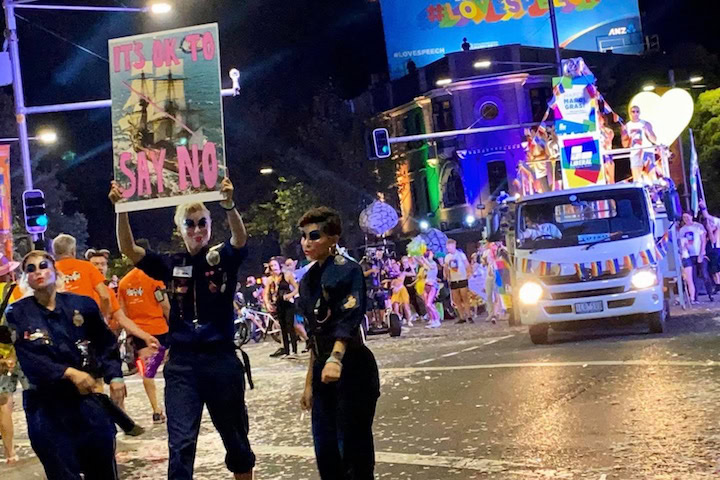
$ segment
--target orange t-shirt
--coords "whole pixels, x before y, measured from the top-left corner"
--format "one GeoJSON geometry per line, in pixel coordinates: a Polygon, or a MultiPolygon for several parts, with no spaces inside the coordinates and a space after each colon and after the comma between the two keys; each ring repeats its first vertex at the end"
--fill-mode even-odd
{"type": "Polygon", "coordinates": [[[56,266],[57,270],[63,274],[65,292],[81,295],[88,296],[94,299],[100,308],[100,298],[95,289],[99,283],[104,283],[105,279],[98,269],[88,261],[68,258],[57,261],[56,266]]]}
{"type": "Polygon", "coordinates": [[[165,286],[163,282],[153,279],[139,269],[133,268],[119,283],[118,293],[122,301],[126,315],[144,331],[152,335],[161,335],[167,333],[169,329],[160,304],[154,296],[157,289],[165,290],[165,286]]]}

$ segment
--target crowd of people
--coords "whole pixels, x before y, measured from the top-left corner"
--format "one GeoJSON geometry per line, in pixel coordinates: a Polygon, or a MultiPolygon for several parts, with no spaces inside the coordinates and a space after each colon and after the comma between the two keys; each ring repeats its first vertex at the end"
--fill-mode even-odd
{"type": "MultiPolygon", "coordinates": [[[[18,463],[13,432],[13,396],[21,384],[30,443],[50,479],[112,480],[119,478],[115,456],[117,425],[131,436],[144,432],[123,410],[126,394],[120,348],[124,334],[130,339],[125,343],[134,352],[130,367],[142,376],[154,424],[167,424],[169,454],[168,479],[192,479],[202,411],[206,406],[226,449],[226,465],[237,480],[252,480],[256,459],[248,439],[249,422],[244,395],[246,384],[253,388],[249,359],[235,344],[236,301],[270,313],[280,324],[283,346],[274,356],[297,356],[300,341],[310,360],[305,387],[300,396],[300,408],[311,410],[318,469],[323,480],[345,478],[368,479],[373,478],[374,454],[372,427],[380,386],[378,368],[361,331],[367,304],[364,273],[359,264],[340,254],[337,245],[342,232],[340,216],[332,209],[322,207],[309,210],[297,224],[307,262],[300,269],[292,259],[272,258],[261,281],[249,276],[243,285],[238,280],[238,270],[248,254],[246,229],[233,201],[233,185],[225,178],[221,189],[229,230],[228,240],[215,247],[209,247],[212,224],[210,212],[201,202],[182,205],[176,209],[175,224],[185,243],[185,251],[173,254],[154,253],[147,243],[134,240],[127,212],[117,214],[117,239],[120,250],[135,266],[122,278],[108,277],[109,250],[92,248],[79,258],[74,237],[63,234],[53,240],[51,249],[30,251],[20,262],[0,256],[0,427],[6,464],[18,463]],[[161,367],[165,381],[164,410],[158,400],[154,377],[161,367]]],[[[115,204],[123,194],[114,182],[108,198],[115,204]]]]}
{"type": "Polygon", "coordinates": [[[711,302],[714,295],[720,292],[720,218],[710,214],[704,202],[700,200],[698,216],[694,216],[692,211],[684,212],[681,223],[677,225],[680,252],[682,260],[684,285],[691,304],[698,303],[698,296],[702,290],[711,302]]]}

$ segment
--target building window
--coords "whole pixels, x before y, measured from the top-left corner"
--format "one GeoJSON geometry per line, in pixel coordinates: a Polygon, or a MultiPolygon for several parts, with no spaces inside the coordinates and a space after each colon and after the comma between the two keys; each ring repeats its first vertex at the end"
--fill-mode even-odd
{"type": "Polygon", "coordinates": [[[454,123],[452,107],[450,100],[441,100],[433,103],[433,116],[434,132],[454,130],[454,123]]]}
{"type": "Polygon", "coordinates": [[[541,122],[548,108],[548,102],[552,96],[552,89],[548,87],[542,87],[538,88],[530,89],[530,97],[532,116],[532,122],[541,122]]]}
{"type": "Polygon", "coordinates": [[[442,181],[443,203],[443,207],[448,208],[463,205],[467,203],[462,175],[460,168],[455,162],[447,162],[441,177],[442,181]]]}
{"type": "Polygon", "coordinates": [[[507,191],[508,182],[507,171],[505,161],[493,161],[487,163],[489,192],[491,196],[496,196],[503,190],[507,191]]]}
{"type": "Polygon", "coordinates": [[[429,199],[424,177],[420,177],[416,180],[412,180],[410,183],[410,189],[412,201],[412,209],[411,211],[412,215],[424,215],[429,212],[429,199]]]}
{"type": "Polygon", "coordinates": [[[487,120],[493,120],[497,118],[499,114],[499,109],[497,104],[491,101],[487,101],[482,103],[479,109],[480,115],[482,119],[487,120]]]}

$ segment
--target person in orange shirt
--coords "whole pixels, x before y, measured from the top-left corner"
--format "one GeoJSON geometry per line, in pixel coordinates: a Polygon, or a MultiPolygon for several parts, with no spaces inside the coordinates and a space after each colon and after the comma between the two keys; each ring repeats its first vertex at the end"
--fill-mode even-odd
{"type": "Polygon", "coordinates": [[[76,239],[70,235],[60,234],[53,241],[53,250],[57,260],[56,264],[58,272],[62,274],[65,292],[88,296],[92,298],[97,302],[104,317],[109,318],[112,313],[111,296],[109,290],[105,284],[105,276],[88,261],[76,259],[76,239]]]}
{"type": "Polygon", "coordinates": [[[169,336],[168,318],[170,306],[163,282],[153,279],[138,268],[134,268],[119,282],[118,291],[120,303],[126,315],[141,329],[157,338],[162,347],[159,353],[151,349],[143,339],[133,336],[131,340],[137,356],[147,368],[142,368],[143,384],[153,411],[153,424],[160,424],[165,423],[166,418],[158,403],[154,377],[160,362],[164,361],[164,356],[167,351],[169,336]],[[163,356],[149,360],[155,355],[160,355],[161,351],[163,356]],[[151,362],[157,364],[150,367],[151,362]]]}
{"type": "MultiPolygon", "coordinates": [[[[129,335],[135,336],[141,339],[156,350],[160,345],[160,341],[142,329],[126,316],[118,300],[117,296],[113,290],[106,286],[110,297],[110,314],[107,318],[108,325],[115,334],[119,336],[120,330],[125,329],[129,335]]],[[[89,249],[85,255],[89,263],[101,274],[104,284],[108,269],[109,251],[104,249],[100,250],[89,249]]],[[[77,261],[82,263],[82,260],[77,261]]]]}

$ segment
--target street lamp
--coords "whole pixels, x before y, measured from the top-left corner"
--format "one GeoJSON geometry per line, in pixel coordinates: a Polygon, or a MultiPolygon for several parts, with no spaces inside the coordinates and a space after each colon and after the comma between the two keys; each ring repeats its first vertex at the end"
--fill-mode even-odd
{"type": "Polygon", "coordinates": [[[56,132],[51,130],[43,130],[39,132],[36,136],[37,140],[44,144],[49,145],[54,144],[58,141],[58,136],[56,132]]]}
{"type": "Polygon", "coordinates": [[[652,84],[648,84],[648,85],[643,86],[642,90],[646,92],[650,92],[655,90],[656,86],[652,84]]]}
{"type": "Polygon", "coordinates": [[[693,84],[696,84],[701,82],[705,78],[702,76],[693,76],[689,78],[689,82],[693,84]]]}
{"type": "Polygon", "coordinates": [[[172,9],[172,7],[169,3],[165,2],[151,2],[150,9],[151,13],[160,15],[169,13],[172,9]]]}
{"type": "Polygon", "coordinates": [[[269,167],[265,167],[260,169],[260,174],[265,175],[271,175],[273,172],[274,174],[274,169],[269,167]]]}
{"type": "Polygon", "coordinates": [[[473,65],[475,69],[484,69],[489,68],[494,65],[512,65],[528,67],[534,67],[555,68],[556,66],[555,64],[546,62],[533,62],[511,61],[498,61],[486,59],[487,60],[480,60],[476,61],[473,65]]]}
{"type": "MultiPolygon", "coordinates": [[[[27,140],[36,141],[46,145],[51,145],[57,143],[58,137],[57,132],[50,130],[41,130],[34,136],[29,136],[27,140]]],[[[10,143],[19,142],[20,139],[17,137],[5,137],[0,139],[0,143],[10,143]]]]}

